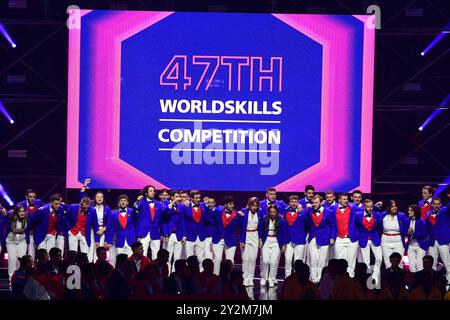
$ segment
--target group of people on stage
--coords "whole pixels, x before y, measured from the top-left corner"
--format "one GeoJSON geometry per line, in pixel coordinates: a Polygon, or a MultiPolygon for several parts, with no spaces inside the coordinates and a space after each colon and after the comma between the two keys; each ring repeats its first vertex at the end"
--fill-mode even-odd
{"type": "Polygon", "coordinates": [[[204,259],[213,260],[213,273],[218,276],[222,260],[231,260],[234,264],[237,247],[241,249],[243,280],[243,286],[253,286],[257,259],[260,254],[260,285],[276,286],[280,257],[284,256],[284,277],[290,277],[295,260],[300,260],[310,268],[309,280],[318,283],[329,260],[346,260],[349,277],[354,278],[357,261],[370,268],[375,283],[380,281],[381,267],[383,262],[386,269],[391,268],[391,255],[396,252],[402,256],[407,253],[410,271],[414,273],[423,270],[423,259],[425,255],[433,256],[433,269],[437,269],[439,257],[445,269],[448,283],[450,283],[450,207],[443,206],[441,198],[435,197],[433,187],[425,186],[422,190],[422,200],[405,208],[406,212],[401,212],[396,202],[392,200],[385,204],[364,198],[360,190],[335,195],[333,191],[327,191],[324,198],[315,192],[314,185],[306,186],[303,199],[295,195],[290,195],[288,203],[277,199],[276,188],[267,188],[266,199],[260,200],[256,197],[251,197],[244,208],[237,208],[233,197],[227,195],[219,206],[213,197],[203,197],[198,190],[185,191],[161,190],[157,199],[157,189],[152,186],[145,186],[137,200],[132,203],[127,195],[120,195],[117,200],[117,208],[113,210],[106,205],[104,195],[101,191],[96,192],[92,200],[85,195],[90,179],[86,180],[81,192],[81,202],[67,205],[59,194],[52,195],[47,205],[38,199],[34,190],[26,190],[26,200],[19,203],[10,211],[0,207],[3,217],[1,221],[8,257],[8,270],[10,278],[19,266],[18,259],[28,253],[34,259],[36,250],[43,249],[49,252],[55,247],[64,253],[66,241],[69,251],[86,253],[90,263],[96,261],[96,248],[103,247],[109,251],[109,262],[114,266],[118,256],[133,256],[132,245],[137,242],[142,244],[144,256],[150,251],[149,260],[156,260],[161,247],[167,251],[168,273],[174,272],[177,260],[196,255],[201,270],[204,259]],[[375,258],[372,271],[371,254],[375,258]]]}

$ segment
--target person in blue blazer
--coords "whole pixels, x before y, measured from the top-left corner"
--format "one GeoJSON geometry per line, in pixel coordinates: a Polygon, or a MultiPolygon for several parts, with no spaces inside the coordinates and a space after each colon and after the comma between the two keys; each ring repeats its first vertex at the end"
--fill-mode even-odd
{"type": "Polygon", "coordinates": [[[55,247],[59,237],[63,237],[63,232],[65,228],[64,223],[64,209],[61,205],[61,196],[58,194],[54,194],[50,196],[50,203],[40,208],[33,214],[29,216],[30,223],[35,224],[34,237],[35,242],[38,249],[46,249],[48,253],[51,248],[55,247]]]}
{"type": "Polygon", "coordinates": [[[355,205],[349,205],[347,193],[341,193],[338,197],[338,204],[329,208],[331,210],[335,213],[336,227],[336,231],[334,241],[334,258],[339,259],[345,259],[348,264],[348,269],[349,276],[353,278],[359,244],[359,236],[356,224],[356,215],[361,209],[355,205]]]}
{"type": "Polygon", "coordinates": [[[287,242],[285,254],[285,276],[286,278],[291,275],[293,262],[297,260],[301,260],[304,262],[306,238],[308,225],[308,221],[306,212],[307,210],[299,206],[299,198],[296,194],[289,197],[289,206],[285,210],[284,218],[287,224],[287,242]]]}
{"type": "Polygon", "coordinates": [[[408,207],[408,217],[405,221],[405,228],[407,231],[408,236],[408,240],[406,244],[406,250],[408,255],[410,272],[414,273],[423,270],[423,258],[426,254],[429,247],[428,238],[427,228],[426,223],[421,217],[421,213],[418,205],[414,204],[408,207]]]}
{"type": "Polygon", "coordinates": [[[11,281],[12,276],[19,266],[19,259],[26,255],[27,249],[27,243],[29,243],[29,218],[24,206],[20,205],[16,205],[13,210],[8,211],[2,209],[2,213],[5,218],[6,226],[6,247],[8,255],[8,269],[9,281],[11,281]]]}
{"type": "Polygon", "coordinates": [[[89,248],[93,241],[98,248],[99,242],[91,238],[91,230],[93,229],[95,234],[97,233],[99,228],[96,211],[91,205],[91,200],[86,197],[81,199],[80,203],[69,205],[65,218],[65,225],[68,232],[68,245],[70,251],[78,251],[78,245],[80,248],[80,252],[88,254],[89,248]]]}
{"type": "Polygon", "coordinates": [[[201,193],[197,190],[190,190],[190,200],[180,204],[179,209],[183,220],[184,218],[186,240],[185,247],[187,257],[194,255],[197,256],[200,266],[204,258],[205,245],[204,242],[206,236],[204,228],[204,222],[206,214],[206,206],[204,202],[201,202],[201,193]]]}
{"type": "Polygon", "coordinates": [[[422,189],[422,198],[423,199],[418,202],[418,206],[421,213],[421,218],[425,221],[427,213],[431,210],[432,201],[436,189],[430,186],[424,186],[422,189]]]}
{"type": "Polygon", "coordinates": [[[179,191],[170,191],[170,201],[163,204],[163,209],[162,209],[164,221],[162,225],[162,229],[164,241],[167,242],[166,249],[169,253],[168,266],[169,264],[169,273],[174,271],[175,260],[176,261],[182,258],[182,248],[186,241],[185,230],[185,221],[182,216],[180,210],[181,197],[179,191]],[[173,257],[173,263],[171,262],[173,257]]]}
{"type": "Polygon", "coordinates": [[[205,245],[205,249],[204,258],[207,259],[213,259],[213,245],[212,240],[217,231],[217,216],[220,215],[219,209],[216,204],[216,200],[212,197],[208,197],[206,201],[205,200],[206,206],[206,214],[204,222],[205,242],[204,240],[205,245]]]}
{"type": "MultiPolygon", "coordinates": [[[[32,189],[26,189],[25,199],[15,205],[22,205],[29,216],[33,214],[40,208],[44,206],[43,200],[37,198],[37,192],[32,189]]],[[[27,254],[31,256],[34,261],[35,257],[36,245],[34,239],[35,224],[31,223],[29,227],[29,242],[27,250],[27,254]]]]}
{"type": "Polygon", "coordinates": [[[260,207],[260,200],[256,197],[250,197],[247,202],[247,206],[239,211],[244,214],[240,220],[240,239],[242,258],[243,282],[244,286],[254,286],[254,276],[257,258],[259,249],[262,248],[262,239],[261,241],[264,221],[264,215],[262,210],[260,207]]]}
{"type": "Polygon", "coordinates": [[[428,254],[434,258],[433,268],[437,270],[438,258],[440,256],[447,273],[447,282],[450,283],[450,253],[449,249],[450,237],[450,206],[442,207],[442,201],[438,196],[432,200],[432,209],[427,213],[426,220],[429,239],[428,237],[429,245],[428,254]]]}
{"type": "Polygon", "coordinates": [[[113,210],[109,218],[106,233],[105,241],[108,248],[112,249],[110,253],[110,261],[112,265],[115,265],[115,256],[122,253],[128,256],[132,255],[131,245],[136,241],[135,216],[134,210],[128,207],[129,203],[129,196],[123,194],[118,197],[118,209],[113,210]]]}
{"type": "Polygon", "coordinates": [[[334,240],[336,237],[336,228],[335,213],[331,210],[322,206],[321,204],[323,200],[322,196],[318,195],[315,195],[312,200],[312,205],[306,211],[309,225],[308,246],[311,272],[310,273],[310,278],[312,282],[317,283],[320,281],[323,267],[327,266],[329,246],[334,244],[334,240]]]}
{"type": "Polygon", "coordinates": [[[299,203],[305,210],[310,208],[312,206],[313,198],[315,195],[315,187],[312,185],[306,185],[304,191],[304,198],[301,199],[300,198],[299,203]]]}
{"type": "Polygon", "coordinates": [[[382,261],[381,238],[381,233],[382,223],[380,214],[374,210],[374,206],[373,201],[369,199],[364,199],[364,210],[357,213],[356,222],[359,235],[359,244],[361,251],[363,263],[365,263],[368,268],[370,268],[370,252],[372,252],[375,258],[375,262],[372,274],[372,278],[376,280],[379,284],[381,268],[382,261]]]}
{"type": "Polygon", "coordinates": [[[280,213],[283,214],[283,212],[287,205],[283,200],[279,200],[275,198],[277,198],[277,193],[276,188],[272,187],[268,187],[266,191],[266,199],[260,201],[260,207],[264,215],[265,216],[266,216],[268,212],[268,208],[271,204],[275,204],[277,207],[280,213]]]}
{"type": "MultiPolygon", "coordinates": [[[[105,240],[106,230],[108,223],[108,219],[111,213],[111,209],[105,202],[105,194],[101,191],[96,191],[92,200],[91,205],[96,212],[96,216],[98,227],[98,229],[95,233],[93,228],[90,232],[91,234],[90,238],[96,240],[91,242],[88,253],[88,258],[90,262],[97,262],[96,247],[96,243],[103,247],[105,246],[105,240]]],[[[91,179],[87,178],[89,179],[85,179],[82,189],[80,191],[80,200],[86,197],[86,190],[91,179]]]]}
{"type": "MultiPolygon", "coordinates": [[[[383,261],[387,269],[391,267],[390,256],[392,253],[397,252],[403,257],[405,251],[404,246],[404,240],[407,235],[407,228],[405,231],[405,226],[406,216],[404,213],[399,211],[396,201],[390,200],[387,205],[387,210],[381,213],[382,229],[381,245],[383,257],[383,261]]],[[[402,263],[400,265],[402,268],[402,263]]]]}
{"type": "Polygon", "coordinates": [[[151,250],[151,259],[155,260],[161,245],[161,229],[163,221],[162,218],[162,204],[155,199],[156,193],[156,187],[148,185],[142,189],[141,194],[137,199],[138,200],[134,203],[134,207],[136,214],[136,231],[137,239],[143,244],[144,254],[147,256],[149,246],[151,250]]]}
{"type": "Polygon", "coordinates": [[[264,286],[267,282],[271,288],[278,284],[276,277],[278,271],[278,267],[281,254],[284,254],[286,249],[287,237],[286,233],[287,233],[286,221],[280,215],[279,210],[276,204],[271,204],[268,208],[268,213],[265,217],[261,236],[262,246],[263,276],[261,279],[261,285],[264,286]]]}
{"type": "Polygon", "coordinates": [[[240,224],[240,218],[243,213],[235,210],[235,202],[234,198],[230,196],[226,196],[224,199],[224,206],[218,206],[218,213],[214,217],[216,221],[216,231],[213,235],[212,239],[214,255],[214,272],[217,276],[219,274],[223,253],[225,250],[225,259],[230,260],[234,263],[234,259],[237,245],[237,231],[240,224]]]}

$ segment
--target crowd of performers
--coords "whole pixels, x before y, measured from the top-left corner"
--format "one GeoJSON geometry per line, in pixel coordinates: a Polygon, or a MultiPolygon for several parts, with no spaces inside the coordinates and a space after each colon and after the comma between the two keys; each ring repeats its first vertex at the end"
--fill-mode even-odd
{"type": "MultiPolygon", "coordinates": [[[[167,274],[175,272],[177,261],[193,256],[197,257],[199,269],[203,271],[203,261],[212,262],[211,271],[218,276],[222,262],[229,260],[234,264],[236,251],[239,246],[242,258],[242,286],[250,287],[254,285],[257,258],[260,257],[260,274],[256,275],[262,287],[276,288],[280,260],[284,262],[284,277],[289,278],[296,261],[309,267],[308,280],[315,284],[320,282],[329,261],[346,261],[346,273],[353,279],[357,265],[365,264],[372,275],[373,284],[380,283],[382,270],[391,269],[393,253],[398,253],[400,257],[407,255],[411,274],[419,272],[424,268],[424,257],[432,257],[432,268],[437,271],[439,260],[450,284],[450,206],[443,206],[443,201],[434,195],[434,189],[428,185],[422,188],[422,201],[400,209],[395,200],[384,203],[363,198],[362,192],[355,190],[349,194],[327,191],[324,198],[315,192],[314,185],[305,186],[304,197],[290,194],[288,203],[277,199],[276,188],[267,188],[265,199],[249,198],[244,208],[236,208],[234,197],[226,196],[220,204],[212,197],[202,197],[200,190],[185,191],[161,190],[158,195],[155,186],[145,186],[137,199],[133,203],[125,193],[117,197],[117,209],[112,209],[105,204],[104,194],[100,191],[94,193],[92,201],[85,193],[90,180],[86,179],[80,194],[81,201],[74,204],[64,203],[60,194],[53,194],[46,205],[38,198],[34,190],[26,190],[26,200],[16,204],[11,211],[0,207],[2,238],[8,254],[8,271],[10,279],[19,267],[19,258],[26,255],[35,260],[37,251],[43,249],[48,252],[57,247],[62,254],[80,252],[86,254],[89,262],[96,262],[98,247],[108,253],[109,263],[115,267],[118,257],[132,259],[139,272],[141,261],[134,253],[137,244],[141,244],[144,257],[148,255],[148,261],[158,261],[158,252],[167,252],[167,274]]],[[[397,265],[402,269],[404,260],[400,258],[397,265]]]]}

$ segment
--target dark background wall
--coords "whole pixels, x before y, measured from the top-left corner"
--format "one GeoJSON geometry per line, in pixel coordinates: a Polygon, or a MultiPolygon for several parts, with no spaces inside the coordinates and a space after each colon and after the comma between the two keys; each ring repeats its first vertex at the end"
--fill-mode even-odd
{"type": "MultiPolygon", "coordinates": [[[[421,186],[425,184],[437,185],[444,182],[450,174],[450,125],[447,109],[422,132],[417,129],[450,92],[449,71],[450,59],[449,50],[450,36],[446,37],[424,57],[419,54],[444,28],[450,21],[450,7],[445,1],[431,0],[403,1],[363,1],[359,0],[313,1],[270,1],[266,0],[238,1],[234,0],[198,1],[176,0],[124,1],[2,0],[0,4],[0,20],[18,45],[15,49],[11,48],[5,39],[0,36],[0,99],[16,122],[12,125],[0,114],[0,182],[15,201],[22,200],[24,191],[29,187],[35,188],[42,199],[48,200],[50,193],[61,192],[69,202],[78,201],[77,190],[65,190],[67,65],[67,48],[66,7],[71,4],[91,9],[155,10],[308,13],[341,14],[364,14],[368,5],[377,4],[381,9],[381,28],[376,34],[373,158],[373,198],[382,200],[399,199],[403,205],[419,199],[421,186]],[[11,157],[18,149],[23,157],[11,157]]],[[[120,190],[105,190],[109,204],[113,204],[120,190]]],[[[240,206],[244,204],[250,193],[236,192],[240,206]]],[[[227,192],[205,192],[221,199],[227,192]]],[[[132,198],[138,194],[136,190],[127,192],[132,198]]],[[[262,197],[264,193],[262,189],[257,195],[262,197]]]]}

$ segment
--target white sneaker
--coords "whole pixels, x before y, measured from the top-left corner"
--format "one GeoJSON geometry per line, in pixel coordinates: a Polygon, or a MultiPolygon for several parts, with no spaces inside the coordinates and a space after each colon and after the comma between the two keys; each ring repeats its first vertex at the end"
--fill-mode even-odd
{"type": "Polygon", "coordinates": [[[260,282],[261,286],[265,286],[266,284],[266,280],[263,278],[261,278],[260,282]]]}
{"type": "Polygon", "coordinates": [[[275,287],[275,285],[273,281],[269,281],[269,288],[271,288],[275,287]]]}
{"type": "Polygon", "coordinates": [[[243,284],[243,285],[247,287],[248,285],[249,287],[249,283],[247,279],[244,279],[243,284]]]}

